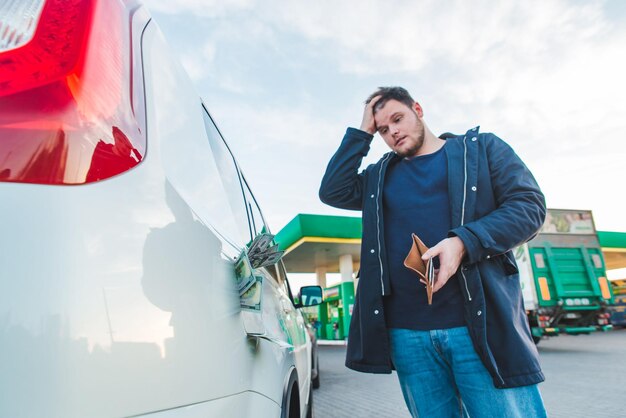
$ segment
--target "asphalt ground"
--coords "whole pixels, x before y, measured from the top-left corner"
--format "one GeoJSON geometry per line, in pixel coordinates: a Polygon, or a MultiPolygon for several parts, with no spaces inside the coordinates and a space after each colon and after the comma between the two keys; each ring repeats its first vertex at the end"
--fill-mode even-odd
{"type": "MultiPolygon", "coordinates": [[[[626,328],[613,331],[588,335],[554,337],[542,340],[538,346],[542,367],[547,380],[540,387],[549,416],[555,418],[626,418],[626,328]]],[[[395,373],[388,375],[375,375],[355,372],[344,367],[345,346],[319,346],[321,386],[314,391],[314,418],[365,418],[369,417],[384,418],[410,418],[403,399],[395,373]]]]}

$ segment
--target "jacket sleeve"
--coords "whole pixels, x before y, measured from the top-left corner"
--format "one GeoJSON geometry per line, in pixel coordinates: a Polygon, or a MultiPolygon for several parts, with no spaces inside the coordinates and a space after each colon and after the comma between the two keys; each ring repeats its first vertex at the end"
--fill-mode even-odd
{"type": "Polygon", "coordinates": [[[490,133],[486,138],[486,145],[489,173],[497,208],[486,216],[461,226],[450,231],[449,236],[458,236],[464,243],[466,250],[466,259],[470,264],[492,256],[504,253],[534,237],[543,224],[546,214],[545,198],[531,172],[508,144],[490,133]]]}
{"type": "Polygon", "coordinates": [[[358,170],[364,157],[369,151],[373,135],[355,128],[348,128],[340,146],[330,161],[322,180],[319,192],[320,200],[326,204],[342,209],[361,210],[365,178],[365,171],[359,174],[358,170]]]}

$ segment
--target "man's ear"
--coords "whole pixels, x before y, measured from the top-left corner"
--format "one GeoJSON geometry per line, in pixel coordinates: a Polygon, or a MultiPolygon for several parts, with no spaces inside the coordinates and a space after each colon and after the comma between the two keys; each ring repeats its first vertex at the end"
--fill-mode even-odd
{"type": "Polygon", "coordinates": [[[416,113],[420,119],[423,118],[423,110],[421,106],[418,102],[415,102],[413,106],[413,109],[416,113]]]}

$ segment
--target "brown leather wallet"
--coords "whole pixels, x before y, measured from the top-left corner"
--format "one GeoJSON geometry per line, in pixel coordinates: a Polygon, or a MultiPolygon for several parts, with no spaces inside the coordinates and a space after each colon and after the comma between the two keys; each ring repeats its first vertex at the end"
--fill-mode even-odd
{"type": "Polygon", "coordinates": [[[420,281],[426,285],[427,296],[429,305],[432,305],[433,286],[435,278],[434,269],[432,258],[425,262],[422,259],[423,254],[427,252],[429,248],[426,246],[416,234],[412,233],[412,246],[404,262],[405,267],[409,268],[417,273],[420,279],[420,281]]]}

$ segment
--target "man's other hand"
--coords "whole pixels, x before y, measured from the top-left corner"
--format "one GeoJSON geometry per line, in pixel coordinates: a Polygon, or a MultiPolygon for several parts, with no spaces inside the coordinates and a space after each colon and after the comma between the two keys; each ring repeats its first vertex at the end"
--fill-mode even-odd
{"type": "Polygon", "coordinates": [[[364,111],[363,118],[361,125],[360,130],[367,132],[373,135],[375,134],[377,130],[374,118],[374,107],[377,102],[380,98],[380,96],[375,96],[365,107],[364,111]]]}
{"type": "Polygon", "coordinates": [[[433,292],[437,292],[439,290],[446,284],[450,277],[454,275],[458,269],[465,254],[465,248],[461,239],[457,237],[451,237],[443,240],[433,247],[428,250],[421,258],[425,261],[433,257],[438,256],[440,265],[433,288],[433,292]]]}

